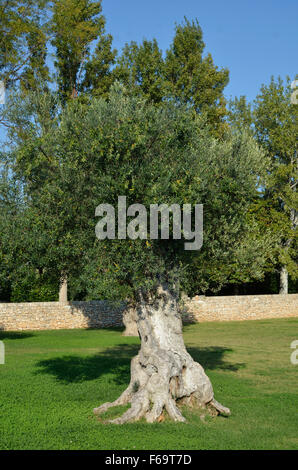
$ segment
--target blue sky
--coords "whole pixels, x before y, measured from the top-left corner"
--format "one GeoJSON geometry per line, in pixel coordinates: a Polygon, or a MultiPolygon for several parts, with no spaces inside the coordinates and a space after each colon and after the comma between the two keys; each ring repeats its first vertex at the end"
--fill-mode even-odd
{"type": "Polygon", "coordinates": [[[284,77],[288,74],[293,80],[298,72],[297,52],[298,48],[298,0],[145,0],[102,0],[103,13],[107,20],[106,29],[114,36],[114,47],[121,49],[125,43],[134,40],[140,43],[144,38],[148,39],[157,38],[160,48],[164,51],[168,48],[173,38],[175,23],[182,23],[184,15],[189,19],[197,18],[202,28],[206,51],[212,54],[215,64],[221,67],[227,67],[230,71],[230,81],[225,93],[227,97],[245,95],[252,101],[258,92],[262,83],[269,83],[271,75],[284,77]]]}
{"type": "MultiPolygon", "coordinates": [[[[181,23],[185,15],[189,20],[197,18],[202,28],[206,51],[212,54],[215,64],[221,67],[227,67],[230,71],[230,82],[225,91],[225,95],[228,99],[235,96],[246,95],[249,100],[253,100],[259,91],[262,83],[269,83],[271,75],[285,77],[289,75],[293,81],[298,71],[297,51],[298,47],[298,0],[158,0],[102,0],[103,13],[106,18],[106,29],[114,38],[113,46],[120,51],[125,43],[134,40],[140,43],[144,38],[149,39],[156,38],[160,47],[164,52],[170,45],[174,35],[175,23],[181,23]]],[[[3,130],[0,129],[0,142],[3,138],[3,130]]]]}

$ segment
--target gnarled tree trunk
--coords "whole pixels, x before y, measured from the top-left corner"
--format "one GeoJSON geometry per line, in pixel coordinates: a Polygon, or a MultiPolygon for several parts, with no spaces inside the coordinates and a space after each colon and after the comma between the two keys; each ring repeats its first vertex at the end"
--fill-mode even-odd
{"type": "Polygon", "coordinates": [[[133,307],[129,307],[124,311],[123,318],[123,323],[125,327],[125,331],[123,332],[123,336],[139,336],[137,324],[137,313],[135,308],[133,307]]]}
{"type": "Polygon", "coordinates": [[[111,407],[131,403],[131,407],[120,417],[110,421],[119,425],[129,421],[135,421],[143,417],[149,422],[159,421],[165,409],[170,418],[176,421],[186,421],[177,405],[178,401],[191,406],[196,405],[203,408],[211,407],[218,413],[229,415],[230,411],[215,400],[211,383],[200,364],[194,361],[186,350],[182,334],[182,321],[178,311],[177,298],[165,287],[160,287],[156,299],[145,302],[143,298],[139,305],[137,319],[138,329],[141,339],[141,347],[137,356],[131,360],[131,380],[128,387],[117,400],[111,403],[106,403],[93,410],[95,414],[103,413],[111,407]]]}
{"type": "MultiPolygon", "coordinates": [[[[279,294],[288,294],[288,271],[286,267],[287,266],[282,266],[280,270],[280,285],[279,294]]],[[[292,229],[293,231],[296,230],[298,223],[298,211],[295,209],[291,209],[290,212],[290,217],[292,229]]],[[[290,238],[284,244],[284,250],[288,251],[294,239],[290,238]]]]}
{"type": "Polygon", "coordinates": [[[67,278],[65,274],[64,276],[63,272],[61,275],[59,289],[59,302],[67,302],[68,300],[68,293],[67,278]]]}
{"type": "Polygon", "coordinates": [[[279,294],[288,294],[288,272],[285,266],[282,266],[281,270],[280,271],[280,287],[279,294]]]}

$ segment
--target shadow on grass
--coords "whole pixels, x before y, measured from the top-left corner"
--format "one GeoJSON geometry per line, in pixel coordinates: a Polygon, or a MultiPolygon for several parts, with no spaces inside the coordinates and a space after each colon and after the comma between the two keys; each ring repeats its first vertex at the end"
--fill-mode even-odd
{"type": "Polygon", "coordinates": [[[26,332],[9,331],[5,331],[0,328],[0,340],[9,339],[24,339],[36,336],[35,334],[26,332]]]}
{"type": "Polygon", "coordinates": [[[241,368],[245,368],[245,363],[235,363],[225,362],[224,357],[225,353],[233,352],[233,350],[228,348],[222,347],[212,347],[202,348],[190,347],[186,349],[195,361],[200,363],[206,370],[216,370],[214,369],[226,370],[236,372],[241,368]]]}
{"type": "MultiPolygon", "coordinates": [[[[80,383],[85,381],[94,380],[111,373],[113,382],[119,385],[128,384],[130,379],[130,360],[137,354],[139,349],[139,345],[122,344],[115,347],[107,349],[102,353],[91,356],[85,356],[69,355],[41,361],[37,364],[38,369],[35,374],[48,374],[53,376],[59,381],[64,384],[73,383],[80,383]]],[[[202,365],[207,370],[215,369],[222,370],[236,371],[241,367],[246,366],[243,363],[233,364],[224,361],[224,354],[232,350],[221,347],[211,347],[209,348],[189,348],[188,350],[192,357],[202,365]]]]}
{"type": "Polygon", "coordinates": [[[122,344],[113,348],[106,349],[104,352],[90,356],[68,355],[51,359],[43,360],[37,363],[39,369],[35,372],[38,374],[49,374],[53,376],[59,381],[63,383],[78,383],[97,379],[102,376],[108,374],[113,374],[113,382],[120,385],[129,382],[130,368],[130,364],[131,358],[137,354],[139,349],[139,345],[122,344]]]}

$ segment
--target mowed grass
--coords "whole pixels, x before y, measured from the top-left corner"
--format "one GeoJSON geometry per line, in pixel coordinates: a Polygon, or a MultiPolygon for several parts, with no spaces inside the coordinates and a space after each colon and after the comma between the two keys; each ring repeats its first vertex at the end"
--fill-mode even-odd
{"type": "MultiPolygon", "coordinates": [[[[195,359],[203,365],[213,384],[216,399],[231,409],[232,414],[229,418],[219,417],[208,417],[202,422],[199,410],[183,409],[188,423],[175,423],[167,421],[157,424],[148,424],[143,421],[120,426],[105,423],[92,415],[92,409],[102,403],[116,399],[129,383],[130,359],[137,353],[139,346],[138,338],[123,337],[120,330],[74,330],[27,332],[0,332],[0,340],[4,341],[6,352],[6,363],[0,366],[0,449],[106,449],[121,450],[147,449],[154,450],[169,449],[173,450],[194,449],[298,449],[298,398],[297,381],[298,365],[291,364],[290,357],[293,350],[289,347],[292,341],[298,339],[298,318],[275,320],[191,324],[184,328],[184,338],[189,351],[195,359]]],[[[127,408],[119,407],[108,412],[104,418],[118,415],[127,408]]]]}

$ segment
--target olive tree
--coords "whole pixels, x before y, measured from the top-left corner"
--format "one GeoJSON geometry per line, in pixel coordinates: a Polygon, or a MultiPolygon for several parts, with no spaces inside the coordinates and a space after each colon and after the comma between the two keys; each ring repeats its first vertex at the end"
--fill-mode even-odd
{"type": "MultiPolygon", "coordinates": [[[[47,246],[43,264],[49,272],[63,272],[78,279],[84,286],[90,298],[126,299],[134,303],[138,330],[141,341],[140,352],[131,361],[131,380],[128,387],[116,401],[103,404],[93,410],[98,415],[113,406],[131,403],[131,407],[113,423],[121,423],[145,417],[148,422],[158,421],[165,410],[174,421],[185,421],[178,405],[182,403],[211,408],[227,416],[231,411],[216,401],[211,383],[202,366],[193,360],[184,345],[179,302],[180,288],[191,283],[195,264],[220,266],[222,282],[237,261],[260,267],[263,261],[261,235],[253,240],[254,248],[246,249],[253,238],[246,211],[255,195],[260,175],[264,168],[264,155],[248,134],[227,134],[220,142],[213,137],[204,117],[185,107],[169,102],[158,108],[145,102],[142,97],[131,97],[118,82],[112,88],[109,99],[91,99],[86,104],[74,99],[56,114],[56,120],[50,119],[48,127],[44,122],[42,134],[38,122],[31,120],[36,113],[35,106],[39,106],[39,115],[46,119],[47,113],[41,113],[37,96],[20,104],[15,112],[22,115],[22,126],[27,138],[18,141],[11,155],[12,169],[23,181],[24,191],[28,193],[29,217],[35,240],[47,238],[47,246]],[[170,212],[169,235],[152,237],[150,231],[150,208],[155,204],[177,205],[181,210],[182,219],[187,212],[195,223],[196,207],[203,205],[204,230],[203,243],[185,250],[190,230],[198,229],[193,225],[187,229],[183,225],[180,238],[175,235],[174,215],[170,212]],[[141,204],[147,214],[146,223],[141,225],[138,218],[140,211],[135,205],[127,215],[127,227],[118,228],[121,221],[118,212],[119,195],[125,200],[128,207],[134,204],[141,204]],[[112,223],[110,236],[100,240],[96,237],[95,227],[106,218],[106,231],[112,223]],[[113,209],[111,218],[95,209],[102,204],[113,209]],[[113,234],[113,214],[116,229],[113,234]],[[132,236],[125,236],[126,229],[132,236]]],[[[162,219],[158,220],[158,227],[163,229],[162,219]]],[[[203,281],[208,287],[208,275],[203,281]]],[[[23,251],[27,250],[24,238],[23,251]]],[[[43,107],[47,102],[43,96],[43,107]]]]}

